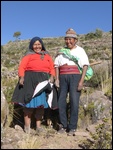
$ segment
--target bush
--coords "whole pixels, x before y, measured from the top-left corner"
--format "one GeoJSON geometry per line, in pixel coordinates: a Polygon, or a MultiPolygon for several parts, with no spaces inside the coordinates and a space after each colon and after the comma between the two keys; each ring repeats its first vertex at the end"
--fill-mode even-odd
{"type": "Polygon", "coordinates": [[[91,133],[92,139],[93,140],[87,140],[89,139],[82,141],[84,142],[80,145],[84,148],[82,149],[112,149],[112,132],[111,119],[105,118],[104,120],[103,118],[103,123],[96,126],[96,131],[95,133],[91,133]]]}
{"type": "Polygon", "coordinates": [[[101,30],[97,29],[95,30],[97,31],[89,33],[85,35],[85,40],[88,40],[98,38],[102,38],[102,34],[103,32],[101,30]]]}

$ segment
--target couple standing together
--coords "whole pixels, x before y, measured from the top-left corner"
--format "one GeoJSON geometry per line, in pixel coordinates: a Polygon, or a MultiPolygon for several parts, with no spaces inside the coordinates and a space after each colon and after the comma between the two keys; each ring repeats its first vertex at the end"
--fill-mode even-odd
{"type": "MultiPolygon", "coordinates": [[[[36,128],[37,133],[43,132],[43,128],[41,126],[41,121],[44,115],[44,109],[49,107],[47,102],[47,98],[50,93],[52,89],[51,84],[54,84],[58,89],[58,106],[60,126],[59,127],[58,133],[66,133],[66,131],[68,135],[75,135],[75,132],[77,128],[78,117],[79,105],[79,100],[82,88],[83,88],[84,80],[87,69],[89,65],[89,62],[88,57],[84,49],[76,44],[78,40],[78,38],[76,32],[72,29],[68,29],[64,38],[66,46],[60,50],[58,52],[54,60],[54,62],[52,58],[46,50],[42,40],[38,37],[35,37],[31,39],[29,46],[29,50],[20,62],[19,66],[18,71],[19,80],[16,86],[13,94],[12,99],[13,102],[23,106],[24,118],[24,130],[26,133],[30,133],[31,119],[32,114],[35,108],[36,128]],[[37,94],[33,97],[33,94],[37,84],[41,83],[44,81],[48,81],[47,87],[46,85],[41,91],[41,92],[37,94]],[[64,55],[68,52],[72,56],[79,58],[78,62],[83,71],[81,75],[80,72],[76,63],[76,62],[71,59],[66,55],[64,55]],[[69,92],[70,112],[70,118],[67,117],[67,96],[69,92]]],[[[53,102],[54,104],[54,100],[53,98],[53,102]]]]}

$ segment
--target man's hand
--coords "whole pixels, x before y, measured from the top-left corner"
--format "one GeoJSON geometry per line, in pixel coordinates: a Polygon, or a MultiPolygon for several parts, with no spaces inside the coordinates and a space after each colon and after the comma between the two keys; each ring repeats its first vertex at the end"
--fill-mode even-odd
{"type": "Polygon", "coordinates": [[[84,88],[83,83],[84,82],[79,82],[78,87],[78,91],[80,91],[84,88]]]}
{"type": "Polygon", "coordinates": [[[56,87],[60,88],[59,87],[59,79],[56,79],[55,82],[56,87]]]}

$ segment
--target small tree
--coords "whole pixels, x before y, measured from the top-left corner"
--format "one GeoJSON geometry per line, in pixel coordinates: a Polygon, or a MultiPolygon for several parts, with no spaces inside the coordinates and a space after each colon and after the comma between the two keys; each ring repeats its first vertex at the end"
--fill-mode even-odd
{"type": "Polygon", "coordinates": [[[16,39],[16,42],[18,38],[21,34],[21,32],[17,31],[19,32],[15,32],[13,35],[13,37],[17,38],[16,39]]]}
{"type": "Polygon", "coordinates": [[[102,30],[98,29],[96,29],[95,34],[96,37],[98,38],[102,38],[102,32],[103,34],[102,30]]]}

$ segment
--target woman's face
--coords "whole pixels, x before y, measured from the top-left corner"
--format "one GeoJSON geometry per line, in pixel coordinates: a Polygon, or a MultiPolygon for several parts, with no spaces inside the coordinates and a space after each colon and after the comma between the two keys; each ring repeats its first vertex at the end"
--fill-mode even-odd
{"type": "Polygon", "coordinates": [[[34,52],[38,53],[39,52],[42,50],[42,46],[40,42],[38,41],[37,41],[33,44],[33,48],[34,52]]]}
{"type": "Polygon", "coordinates": [[[66,37],[65,39],[65,43],[68,48],[71,49],[75,48],[76,47],[75,43],[76,45],[77,39],[69,37],[66,37]]]}

